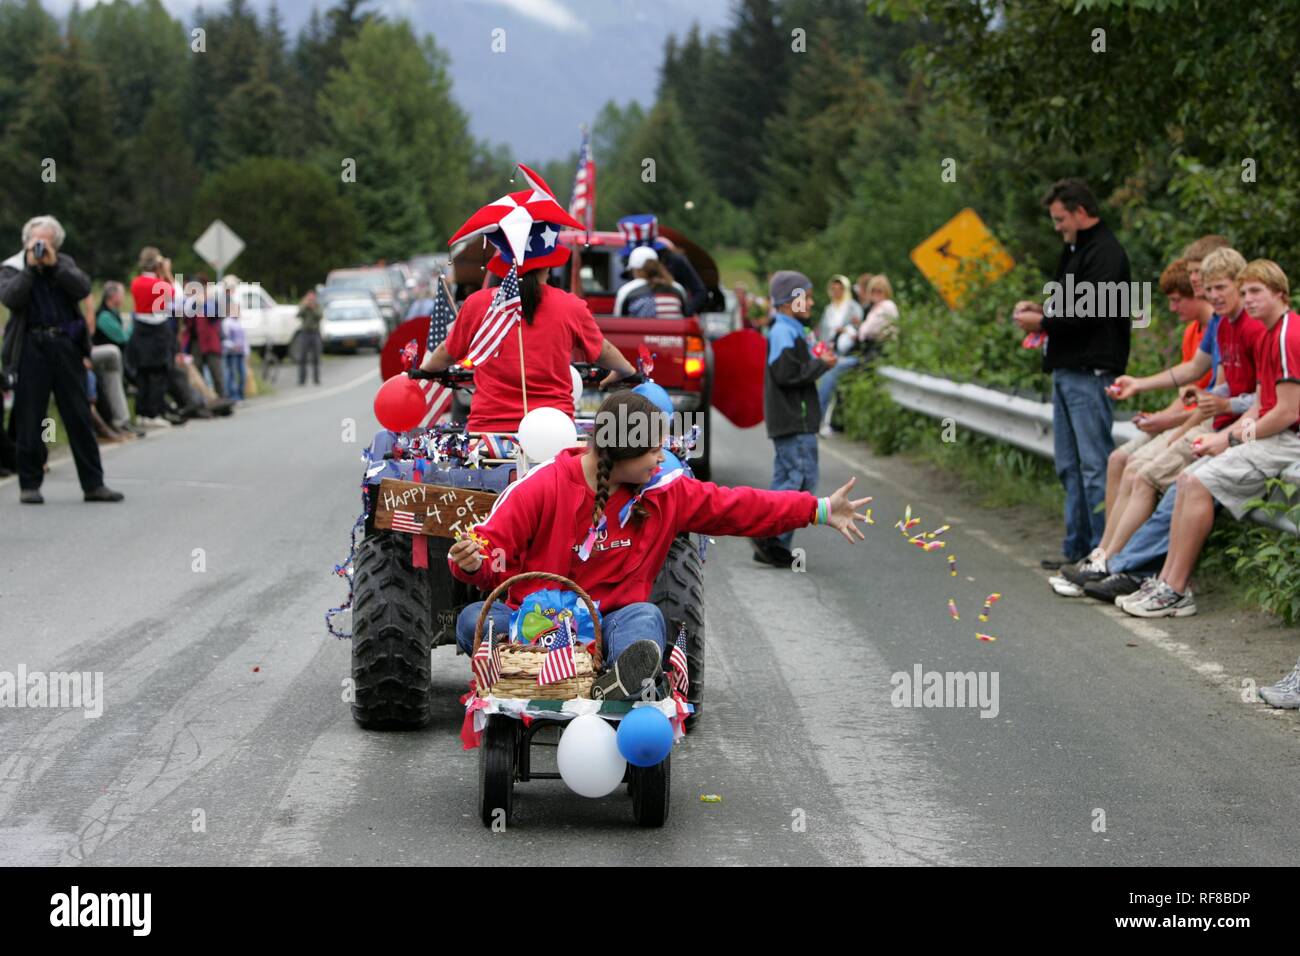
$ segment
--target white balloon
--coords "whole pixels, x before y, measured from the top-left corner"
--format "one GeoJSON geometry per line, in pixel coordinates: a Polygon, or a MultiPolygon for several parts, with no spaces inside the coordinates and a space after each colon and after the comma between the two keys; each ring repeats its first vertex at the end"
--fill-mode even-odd
{"type": "Polygon", "coordinates": [[[564,449],[574,447],[577,442],[576,427],[572,419],[558,409],[545,407],[532,410],[521,420],[518,431],[518,439],[526,455],[534,462],[545,461],[554,457],[564,449]]]}
{"type": "Polygon", "coordinates": [[[562,780],[578,795],[593,798],[602,797],[614,791],[622,782],[626,769],[626,761],[619,751],[616,732],[605,721],[593,714],[585,714],[573,719],[563,731],[557,750],[557,765],[562,780]]]}
{"type": "Polygon", "coordinates": [[[573,399],[575,411],[579,406],[584,389],[583,383],[580,375],[577,369],[570,365],[572,383],[573,399]]]}

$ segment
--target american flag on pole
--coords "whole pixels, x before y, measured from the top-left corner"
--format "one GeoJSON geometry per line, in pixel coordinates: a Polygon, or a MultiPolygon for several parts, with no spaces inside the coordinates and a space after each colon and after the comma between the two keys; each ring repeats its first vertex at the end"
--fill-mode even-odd
{"type": "Polygon", "coordinates": [[[670,651],[669,658],[669,668],[673,671],[672,686],[684,695],[688,693],[689,688],[688,665],[686,654],[686,626],[684,622],[680,625],[677,638],[670,651]]]}
{"type": "Polygon", "coordinates": [[[569,215],[583,223],[589,242],[594,226],[594,218],[596,178],[595,162],[591,150],[589,134],[585,124],[582,128],[582,139],[569,211],[569,215]]]}
{"type": "Polygon", "coordinates": [[[418,534],[422,532],[424,518],[416,516],[413,512],[394,510],[392,514],[392,530],[418,534]]]}
{"type": "Polygon", "coordinates": [[[576,672],[572,634],[567,623],[554,632],[538,676],[538,685],[543,686],[567,678],[575,676],[576,672]]]}
{"type": "Polygon", "coordinates": [[[501,669],[499,652],[495,642],[493,620],[489,616],[487,633],[481,641],[471,660],[471,668],[481,691],[487,694],[500,678],[501,669]]]}
{"type": "MultiPolygon", "coordinates": [[[[457,318],[444,280],[440,276],[435,283],[437,287],[433,297],[428,338],[426,342],[426,353],[431,353],[446,340],[450,324],[457,318]]],[[[420,380],[416,383],[425,394],[428,410],[418,426],[423,429],[431,428],[450,408],[453,396],[453,391],[440,383],[428,380],[420,380]]]]}
{"type": "Polygon", "coordinates": [[[500,347],[507,333],[516,326],[522,315],[518,273],[516,265],[512,263],[472,338],[467,359],[473,365],[478,365],[495,354],[500,347]]]}

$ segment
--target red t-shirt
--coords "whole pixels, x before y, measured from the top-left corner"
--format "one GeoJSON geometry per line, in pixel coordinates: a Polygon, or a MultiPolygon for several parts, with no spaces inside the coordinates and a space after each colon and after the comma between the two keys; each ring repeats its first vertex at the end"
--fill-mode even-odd
{"type": "MultiPolygon", "coordinates": [[[[448,558],[453,576],[489,591],[519,573],[538,570],[565,575],[585,589],[604,613],[647,600],[675,536],[682,533],[770,537],[812,524],[818,499],[806,491],[766,491],[748,487],[725,487],[697,480],[678,470],[640,499],[646,517],[620,525],[617,515],[636,489],[622,483],[612,490],[606,506],[607,527],[585,562],[575,553],[590,529],[595,496],[582,473],[582,449],[569,449],[533,469],[498,497],[487,520],[475,528],[487,541],[489,553],[501,548],[503,561],[485,560],[474,574],[467,573],[448,558]]],[[[532,580],[511,587],[507,602],[517,609],[529,593],[555,584],[532,580]]]]}
{"type": "MultiPolygon", "coordinates": [[[[545,285],[531,326],[521,317],[516,328],[522,331],[525,360],[528,410],[553,406],[571,417],[574,413],[572,376],[570,370],[575,350],[591,363],[599,357],[605,339],[585,303],[573,294],[545,285]]],[[[475,388],[468,425],[471,431],[515,432],[524,413],[520,373],[519,331],[511,330],[505,337],[498,352],[475,367],[475,388]]],[[[497,291],[491,288],[472,293],[465,301],[445,343],[452,358],[459,361],[469,353],[471,341],[497,291]]]]}
{"type": "MultiPolygon", "coordinates": [[[[1259,353],[1260,342],[1269,334],[1267,327],[1242,309],[1235,320],[1221,319],[1217,333],[1221,364],[1231,397],[1255,391],[1257,380],[1256,357],[1259,353]]],[[[1228,412],[1213,419],[1213,428],[1218,430],[1233,422],[1238,417],[1228,412]]]]}
{"type": "Polygon", "coordinates": [[[133,280],[130,287],[134,306],[134,312],[138,314],[155,314],[170,313],[172,309],[173,286],[153,273],[142,273],[133,280]]]}
{"type": "MultiPolygon", "coordinates": [[[[1266,334],[1260,344],[1257,360],[1261,417],[1277,405],[1277,385],[1282,382],[1300,383],[1300,315],[1293,311],[1287,311],[1266,334]]],[[[1296,423],[1292,423],[1290,429],[1299,430],[1296,423]]]]}
{"type": "MultiPolygon", "coordinates": [[[[1181,348],[1181,358],[1183,362],[1191,361],[1199,350],[1200,343],[1205,331],[1203,323],[1197,321],[1187,322],[1183,336],[1181,348]]],[[[1213,369],[1195,383],[1196,387],[1203,389],[1210,387],[1213,369]]]]}

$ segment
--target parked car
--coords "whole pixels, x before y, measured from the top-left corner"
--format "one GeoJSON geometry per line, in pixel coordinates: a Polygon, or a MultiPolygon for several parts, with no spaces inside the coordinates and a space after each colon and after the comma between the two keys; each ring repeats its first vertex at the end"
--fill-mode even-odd
{"type": "Polygon", "coordinates": [[[229,277],[227,281],[235,287],[235,295],[241,323],[250,349],[259,350],[271,349],[277,357],[283,357],[289,352],[291,344],[300,327],[297,305],[279,305],[259,284],[240,281],[234,277],[229,277]]]}
{"type": "Polygon", "coordinates": [[[341,350],[354,351],[361,347],[373,347],[377,351],[381,350],[388,333],[388,327],[373,296],[356,295],[349,297],[340,294],[331,297],[324,305],[320,333],[324,351],[341,350]]]}
{"type": "Polygon", "coordinates": [[[335,291],[343,289],[372,293],[378,303],[380,310],[390,329],[395,327],[401,319],[400,302],[394,276],[386,266],[335,269],[327,275],[325,293],[331,297],[335,291]]]}

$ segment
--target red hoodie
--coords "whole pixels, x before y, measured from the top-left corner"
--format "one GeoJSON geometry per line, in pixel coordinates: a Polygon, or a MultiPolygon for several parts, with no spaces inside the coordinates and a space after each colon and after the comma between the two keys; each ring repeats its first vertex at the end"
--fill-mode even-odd
{"type": "MultiPolygon", "coordinates": [[[[595,496],[586,481],[581,465],[582,449],[571,449],[535,468],[500,495],[487,521],[475,529],[489,541],[489,554],[499,547],[505,554],[505,570],[492,571],[493,558],[486,558],[476,573],[469,574],[448,559],[453,575],[488,592],[513,575],[526,571],[546,571],[566,576],[584,588],[604,613],[647,600],[675,536],[681,533],[770,537],[811,524],[816,514],[816,497],[806,492],[761,490],[748,487],[724,487],[697,480],[680,471],[640,499],[648,516],[619,527],[618,514],[635,489],[623,484],[611,492],[606,509],[608,531],[602,534],[585,563],[576,555],[590,528],[595,496]]],[[[529,581],[511,588],[508,603],[515,608],[533,591],[555,586],[545,581],[529,581]]]]}

